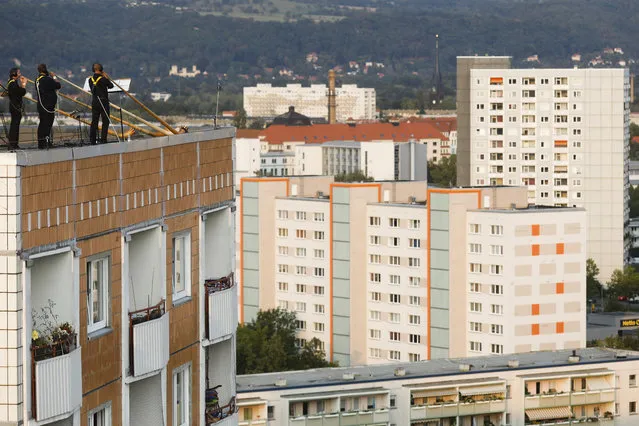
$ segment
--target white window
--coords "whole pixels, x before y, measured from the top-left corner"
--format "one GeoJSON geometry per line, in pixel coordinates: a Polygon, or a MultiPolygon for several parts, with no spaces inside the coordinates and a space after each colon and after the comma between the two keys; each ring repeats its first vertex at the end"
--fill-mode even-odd
{"type": "Polygon", "coordinates": [[[412,248],[420,248],[421,246],[421,240],[419,239],[410,238],[409,241],[409,247],[412,248]]]}
{"type": "Polygon", "coordinates": [[[398,228],[400,225],[400,219],[398,218],[389,218],[389,227],[394,228],[398,228]]]}
{"type": "Polygon", "coordinates": [[[105,256],[88,262],[87,267],[87,271],[88,311],[87,315],[88,323],[88,332],[90,333],[109,326],[109,308],[110,296],[109,291],[110,287],[109,274],[110,266],[109,257],[105,256]]]}
{"type": "Polygon", "coordinates": [[[296,266],[296,275],[307,275],[307,270],[306,266],[296,266]]]}
{"type": "Polygon", "coordinates": [[[401,339],[401,334],[398,332],[391,331],[390,333],[389,331],[389,340],[391,341],[395,341],[399,342],[401,339]]]}
{"type": "Polygon", "coordinates": [[[325,312],[325,305],[321,304],[314,304],[314,312],[318,314],[324,314],[325,312]]]}
{"type": "Polygon", "coordinates": [[[320,267],[315,267],[314,270],[314,276],[317,277],[324,277],[325,275],[325,269],[320,267]]]}
{"type": "Polygon", "coordinates": [[[503,235],[503,226],[501,225],[491,225],[491,230],[490,234],[493,235],[503,235]]]}
{"type": "Polygon", "coordinates": [[[491,353],[494,354],[503,354],[503,345],[499,344],[491,344],[491,353]]]}
{"type": "Polygon", "coordinates": [[[392,265],[400,265],[400,257],[398,256],[389,256],[389,264],[392,265]]]}
{"type": "Polygon", "coordinates": [[[296,220],[306,221],[306,212],[302,211],[296,211],[296,220]]]}
{"type": "Polygon", "coordinates": [[[301,294],[306,293],[306,285],[304,284],[296,284],[296,293],[300,293],[301,294]]]}
{"type": "Polygon", "coordinates": [[[469,224],[469,233],[472,234],[480,234],[481,232],[481,225],[479,224],[469,224]]]}
{"type": "Polygon", "coordinates": [[[421,302],[421,298],[418,296],[409,296],[409,305],[415,306],[419,306],[421,302]]]}
{"type": "Polygon", "coordinates": [[[181,234],[183,235],[178,235],[173,238],[173,301],[190,296],[191,276],[190,234],[181,234]]]}
{"type": "Polygon", "coordinates": [[[295,345],[297,348],[301,348],[305,346],[307,342],[306,339],[300,338],[296,338],[295,341],[295,345]]]}
{"type": "Polygon", "coordinates": [[[307,231],[302,229],[297,229],[296,232],[296,238],[299,239],[305,239],[307,235],[307,231]]]}
{"type": "Polygon", "coordinates": [[[370,273],[369,278],[370,276],[370,281],[373,283],[381,283],[381,274],[379,273],[370,273]]]}
{"type": "Polygon", "coordinates": [[[317,212],[315,213],[314,214],[314,221],[317,222],[324,222],[324,213],[322,212],[317,212]]]}
{"type": "Polygon", "coordinates": [[[409,277],[409,286],[414,287],[419,287],[421,283],[421,278],[419,277],[409,277]]]}
{"type": "Polygon", "coordinates": [[[500,315],[503,314],[503,305],[493,304],[491,304],[491,313],[494,314],[500,315]]]}
{"type": "Polygon", "coordinates": [[[173,370],[173,424],[177,426],[185,426],[190,424],[190,383],[191,379],[190,374],[190,363],[173,370]]]}
{"type": "Polygon", "coordinates": [[[382,312],[378,311],[371,310],[369,313],[369,318],[372,320],[380,320],[381,318],[381,313],[382,312]]]}
{"type": "Polygon", "coordinates": [[[377,340],[381,339],[381,330],[375,329],[370,329],[369,332],[370,338],[373,339],[377,340]]]}
{"type": "Polygon", "coordinates": [[[278,282],[278,290],[280,291],[287,292],[288,290],[288,283],[286,282],[278,282]]]}
{"type": "Polygon", "coordinates": [[[481,254],[482,250],[481,244],[477,243],[469,243],[469,253],[474,254],[481,254]]]}
{"type": "Polygon", "coordinates": [[[284,300],[278,300],[278,307],[285,310],[288,310],[289,306],[288,301],[284,300]]]}
{"type": "Polygon", "coordinates": [[[377,348],[370,348],[369,351],[369,356],[372,358],[381,358],[381,349],[377,348]]]}
{"type": "Polygon", "coordinates": [[[473,321],[469,322],[469,331],[474,332],[481,332],[482,330],[482,324],[478,322],[471,322],[473,321]]]}
{"type": "Polygon", "coordinates": [[[389,359],[392,360],[397,360],[397,361],[401,360],[401,355],[400,351],[396,351],[393,350],[389,351],[389,359]]]}
{"type": "Polygon", "coordinates": [[[481,273],[482,271],[482,265],[477,263],[470,263],[469,266],[469,272],[474,273],[481,273]]]}
{"type": "Polygon", "coordinates": [[[289,265],[282,264],[278,264],[278,272],[281,273],[288,273],[289,271],[289,265]]]}
{"type": "Polygon", "coordinates": [[[482,344],[481,342],[477,342],[471,341],[469,347],[470,351],[475,352],[481,352],[482,350],[482,344]]]}
{"type": "Polygon", "coordinates": [[[418,344],[421,343],[421,336],[417,334],[409,334],[409,342],[412,343],[418,344]]]}
{"type": "Polygon", "coordinates": [[[88,419],[88,426],[111,426],[111,403],[109,403],[101,406],[89,412],[88,419]]]}
{"type": "Polygon", "coordinates": [[[398,247],[400,244],[400,239],[397,237],[389,237],[389,241],[388,245],[392,247],[398,247]]]}
{"type": "Polygon", "coordinates": [[[281,219],[288,219],[288,211],[284,210],[278,210],[278,218],[281,219]]]}
{"type": "Polygon", "coordinates": [[[286,228],[278,228],[278,237],[284,238],[288,237],[288,229],[286,228]]]}
{"type": "Polygon", "coordinates": [[[408,260],[408,266],[411,267],[419,267],[420,265],[420,259],[418,258],[409,257],[408,260]]]}
{"type": "Polygon", "coordinates": [[[381,240],[381,237],[376,235],[371,235],[369,241],[370,245],[379,245],[381,240]]]}
{"type": "Polygon", "coordinates": [[[491,334],[495,334],[502,335],[503,333],[503,325],[499,324],[491,324],[491,334]]]}
{"type": "Polygon", "coordinates": [[[470,302],[470,312],[478,312],[478,313],[482,312],[482,304],[478,302],[470,302]]]}
{"type": "Polygon", "coordinates": [[[418,315],[409,315],[409,324],[414,325],[420,325],[421,323],[421,317],[418,315]]]}
{"type": "Polygon", "coordinates": [[[401,296],[398,294],[389,294],[389,303],[393,304],[397,304],[401,303],[401,296]]]}
{"type": "Polygon", "coordinates": [[[371,300],[374,301],[381,301],[382,297],[380,292],[371,292],[371,300]]]}
{"type": "Polygon", "coordinates": [[[373,254],[369,255],[369,263],[374,264],[380,264],[381,262],[381,255],[377,254],[373,254]]]}
{"type": "Polygon", "coordinates": [[[299,248],[296,248],[296,256],[299,257],[305,257],[306,255],[306,248],[301,247],[297,247],[299,248]]]}
{"type": "Polygon", "coordinates": [[[306,330],[306,321],[301,320],[297,320],[295,321],[296,325],[296,329],[301,330],[306,330]]]}
{"type": "Polygon", "coordinates": [[[490,245],[490,254],[493,255],[503,255],[503,246],[501,245],[490,245]]]}
{"type": "Polygon", "coordinates": [[[324,231],[314,231],[314,239],[317,240],[323,240],[325,239],[325,235],[324,231]]]}
{"type": "Polygon", "coordinates": [[[314,294],[317,295],[323,295],[325,294],[325,290],[323,286],[316,286],[318,285],[314,286],[314,294]]]}
{"type": "Polygon", "coordinates": [[[399,285],[401,281],[401,279],[399,275],[389,275],[389,284],[394,285],[399,285]]]}
{"type": "Polygon", "coordinates": [[[491,284],[491,294],[498,295],[503,295],[503,285],[493,284],[491,284]]]}
{"type": "Polygon", "coordinates": [[[420,220],[412,219],[410,219],[409,222],[409,229],[420,229],[421,224],[420,220]]]}
{"type": "Polygon", "coordinates": [[[321,259],[325,258],[325,251],[322,249],[314,249],[314,258],[321,259]]]}
{"type": "Polygon", "coordinates": [[[296,302],[296,312],[306,312],[306,303],[304,302],[296,302]]]}
{"type": "Polygon", "coordinates": [[[390,313],[389,316],[389,321],[392,323],[399,323],[401,320],[401,315],[398,313],[390,313]]]}
{"type": "Polygon", "coordinates": [[[314,331],[317,332],[324,332],[325,328],[325,327],[324,323],[314,322],[314,331]]]}
{"type": "Polygon", "coordinates": [[[481,292],[481,285],[480,283],[472,282],[470,283],[469,284],[469,291],[473,293],[477,293],[481,292]]]}
{"type": "Polygon", "coordinates": [[[420,354],[410,353],[408,354],[409,358],[409,362],[419,362],[421,358],[420,354]]]}
{"type": "Polygon", "coordinates": [[[370,218],[369,216],[369,225],[377,227],[381,225],[381,221],[380,217],[375,217],[371,216],[370,218]]]}
{"type": "Polygon", "coordinates": [[[490,267],[490,274],[493,275],[502,275],[503,273],[503,266],[501,265],[497,265],[491,264],[490,267]]]}

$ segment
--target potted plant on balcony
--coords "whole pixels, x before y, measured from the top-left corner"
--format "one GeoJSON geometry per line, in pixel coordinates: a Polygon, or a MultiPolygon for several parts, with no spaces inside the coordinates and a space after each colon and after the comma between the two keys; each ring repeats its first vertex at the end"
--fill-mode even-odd
{"type": "Polygon", "coordinates": [[[32,311],[32,318],[33,326],[31,346],[33,361],[40,361],[70,353],[76,346],[77,342],[76,338],[77,334],[72,325],[68,321],[58,325],[58,316],[54,311],[55,303],[49,298],[47,306],[41,308],[39,314],[34,308],[32,311]]]}
{"type": "Polygon", "coordinates": [[[606,411],[604,414],[604,418],[608,419],[612,419],[613,417],[613,413],[609,411],[606,411]]]}

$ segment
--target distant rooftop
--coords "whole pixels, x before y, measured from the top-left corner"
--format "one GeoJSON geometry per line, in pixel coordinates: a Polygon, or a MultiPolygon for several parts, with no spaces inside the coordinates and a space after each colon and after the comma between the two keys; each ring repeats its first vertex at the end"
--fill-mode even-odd
{"type": "Polygon", "coordinates": [[[373,384],[380,381],[399,380],[448,376],[457,376],[461,379],[470,379],[472,374],[483,373],[497,373],[501,371],[524,370],[555,367],[572,367],[576,369],[583,369],[592,364],[623,361],[639,361],[639,352],[617,350],[602,348],[586,348],[575,350],[580,359],[579,363],[570,363],[567,358],[573,354],[571,350],[550,351],[505,355],[450,359],[441,359],[412,363],[399,363],[353,367],[346,367],[247,375],[237,375],[237,389],[239,394],[253,392],[369,383],[373,384]],[[472,366],[470,372],[460,372],[460,364],[468,364],[472,366]],[[520,362],[518,368],[508,368],[508,362],[512,360],[520,362]],[[395,376],[395,370],[402,367],[405,371],[405,376],[395,376]],[[286,379],[286,385],[279,387],[274,384],[278,379],[286,379]],[[343,374],[355,374],[355,380],[344,379],[343,374]]]}

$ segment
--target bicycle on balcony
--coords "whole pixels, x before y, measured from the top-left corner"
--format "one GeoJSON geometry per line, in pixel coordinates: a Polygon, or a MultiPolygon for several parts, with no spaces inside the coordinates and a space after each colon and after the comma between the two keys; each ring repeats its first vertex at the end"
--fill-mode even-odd
{"type": "Polygon", "coordinates": [[[235,413],[236,409],[235,396],[232,397],[227,405],[221,406],[219,404],[219,395],[217,390],[223,385],[218,385],[210,389],[207,389],[205,393],[205,402],[206,424],[209,425],[217,422],[235,413]]]}

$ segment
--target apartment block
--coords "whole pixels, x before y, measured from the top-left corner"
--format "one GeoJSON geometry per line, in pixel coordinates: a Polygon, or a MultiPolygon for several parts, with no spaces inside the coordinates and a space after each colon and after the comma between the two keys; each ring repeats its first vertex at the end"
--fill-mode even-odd
{"type": "Polygon", "coordinates": [[[593,424],[628,426],[636,424],[639,389],[637,385],[639,353],[592,348],[575,351],[554,351],[429,361],[425,363],[403,363],[359,367],[323,369],[301,372],[288,372],[238,376],[239,425],[372,425],[467,426],[484,425],[507,426],[593,424]]]}
{"type": "Polygon", "coordinates": [[[499,57],[458,57],[458,101],[460,127],[458,145],[458,183],[462,185],[488,186],[493,185],[524,185],[528,187],[528,202],[540,205],[585,207],[588,215],[588,256],[593,258],[601,270],[601,278],[605,283],[614,269],[622,268],[628,257],[629,240],[628,236],[629,140],[630,85],[628,69],[510,69],[510,59],[499,57]]]}
{"type": "Polygon", "coordinates": [[[219,129],[125,143],[0,154],[0,251],[0,425],[184,425],[237,424],[235,393],[235,335],[237,316],[234,246],[233,129],[219,129]],[[219,408],[205,404],[216,389],[219,408]]]}
{"type": "Polygon", "coordinates": [[[455,189],[428,188],[425,181],[357,183],[334,183],[331,177],[250,178],[241,180],[240,224],[239,231],[240,322],[253,320],[259,310],[279,307],[297,312],[300,344],[317,336],[329,358],[345,366],[492,354],[516,353],[537,350],[577,348],[585,346],[585,211],[578,208],[528,207],[526,187],[463,188],[455,189]]]}

